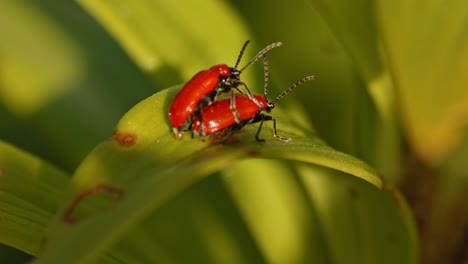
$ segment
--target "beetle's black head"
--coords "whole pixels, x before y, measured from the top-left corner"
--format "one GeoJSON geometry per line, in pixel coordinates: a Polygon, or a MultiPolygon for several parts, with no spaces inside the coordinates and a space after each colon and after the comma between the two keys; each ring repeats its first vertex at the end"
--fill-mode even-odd
{"type": "Polygon", "coordinates": [[[241,72],[238,69],[234,68],[230,68],[231,75],[230,73],[229,79],[233,82],[239,82],[240,80],[240,76],[241,72]]]}
{"type": "Polygon", "coordinates": [[[267,100],[267,104],[265,110],[267,113],[270,113],[271,111],[275,106],[275,102],[271,102],[267,100]]]}

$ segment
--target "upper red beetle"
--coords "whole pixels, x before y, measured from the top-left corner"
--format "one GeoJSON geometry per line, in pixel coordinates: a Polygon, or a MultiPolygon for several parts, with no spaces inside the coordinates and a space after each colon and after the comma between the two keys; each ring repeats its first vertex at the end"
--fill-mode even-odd
{"type": "Polygon", "coordinates": [[[282,42],[273,43],[267,46],[263,49],[246,65],[238,71],[237,67],[247,46],[250,41],[246,41],[241,50],[236,63],[234,67],[229,67],[225,64],[215,65],[208,69],[199,72],[188,82],[184,86],[175,97],[169,109],[169,120],[173,131],[177,138],[181,138],[184,131],[190,130],[195,115],[201,117],[201,109],[206,106],[212,103],[219,94],[231,91],[231,89],[235,89],[243,93],[238,87],[242,85],[246,90],[249,97],[251,98],[250,92],[245,84],[240,79],[240,73],[273,48],[281,46],[282,42]]]}
{"type": "Polygon", "coordinates": [[[269,113],[275,106],[276,102],[282,98],[291,91],[306,81],[314,80],[315,76],[308,76],[295,83],[280,94],[272,101],[268,101],[267,97],[268,75],[268,70],[266,66],[266,55],[264,56],[265,74],[265,80],[264,95],[254,95],[254,99],[242,94],[232,94],[231,97],[219,100],[206,107],[202,110],[202,116],[201,120],[196,115],[193,123],[192,130],[195,135],[203,136],[209,136],[215,139],[215,141],[226,141],[237,131],[246,125],[258,122],[260,123],[256,136],[257,141],[264,141],[264,139],[260,139],[259,135],[264,121],[273,121],[273,128],[274,136],[280,140],[288,142],[290,139],[285,137],[279,136],[276,129],[276,121],[273,116],[265,114],[264,112],[269,113]]]}

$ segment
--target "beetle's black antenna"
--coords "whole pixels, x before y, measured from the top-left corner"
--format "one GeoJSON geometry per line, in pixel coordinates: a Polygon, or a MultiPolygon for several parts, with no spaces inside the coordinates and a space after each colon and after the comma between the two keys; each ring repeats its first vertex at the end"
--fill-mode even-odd
{"type": "Polygon", "coordinates": [[[315,76],[311,75],[309,76],[307,76],[300,80],[295,83],[288,88],[275,98],[276,99],[268,104],[274,105],[278,100],[279,100],[289,93],[290,92],[297,87],[301,85],[305,82],[312,80],[315,80],[315,76]]]}
{"type": "Polygon", "coordinates": [[[265,48],[258,52],[256,56],[247,63],[239,72],[241,72],[254,63],[268,52],[272,49],[278,47],[282,46],[284,44],[280,42],[275,42],[277,43],[273,43],[265,47],[265,48]]]}
{"type": "Polygon", "coordinates": [[[244,53],[246,48],[248,45],[250,41],[251,40],[247,40],[243,45],[239,54],[235,65],[234,68],[237,68],[239,63],[240,63],[242,57],[244,53]]]}

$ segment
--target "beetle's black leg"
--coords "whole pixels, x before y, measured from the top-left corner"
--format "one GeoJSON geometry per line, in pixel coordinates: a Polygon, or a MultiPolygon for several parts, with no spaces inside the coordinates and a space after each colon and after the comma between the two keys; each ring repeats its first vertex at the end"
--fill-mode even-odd
{"type": "Polygon", "coordinates": [[[253,120],[251,123],[260,122],[260,124],[255,137],[256,137],[256,140],[260,142],[264,142],[266,140],[264,139],[260,139],[259,136],[262,126],[264,121],[273,121],[274,137],[275,137],[280,140],[286,142],[290,141],[290,138],[284,137],[281,136],[277,134],[276,121],[273,116],[261,114],[258,114],[253,120]]]}

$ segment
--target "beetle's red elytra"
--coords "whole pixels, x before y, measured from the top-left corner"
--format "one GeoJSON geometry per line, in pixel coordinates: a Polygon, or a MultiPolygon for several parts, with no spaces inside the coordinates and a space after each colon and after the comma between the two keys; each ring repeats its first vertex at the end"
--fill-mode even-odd
{"type": "Polygon", "coordinates": [[[262,111],[266,110],[267,102],[263,96],[259,95],[254,95],[254,98],[261,104],[260,108],[252,99],[245,95],[241,94],[236,94],[234,96],[217,101],[202,110],[202,118],[201,122],[197,117],[195,117],[192,129],[195,136],[199,136],[204,137],[208,136],[215,137],[220,136],[220,137],[238,130],[248,123],[251,122],[253,117],[254,117],[262,111]]]}
{"type": "Polygon", "coordinates": [[[240,70],[237,67],[247,46],[250,41],[246,41],[243,46],[240,52],[234,67],[230,67],[225,64],[221,64],[213,66],[206,70],[201,71],[194,76],[186,83],[175,97],[172,102],[169,109],[169,121],[173,132],[177,138],[181,138],[184,131],[190,130],[195,116],[198,116],[198,119],[202,119],[201,110],[212,103],[220,94],[229,92],[234,89],[243,94],[247,94],[249,98],[253,98],[247,86],[240,78],[241,72],[254,63],[272,49],[281,46],[281,42],[272,43],[263,49],[240,70]],[[238,86],[243,86],[246,92],[243,92],[238,86]]]}
{"type": "Polygon", "coordinates": [[[192,129],[193,133],[197,136],[214,138],[220,141],[225,141],[246,125],[261,122],[255,136],[257,141],[262,142],[266,140],[259,138],[261,130],[264,121],[273,121],[273,133],[275,138],[287,142],[291,139],[277,135],[276,122],[273,116],[268,114],[275,106],[276,102],[282,98],[291,91],[302,84],[307,81],[314,80],[316,77],[311,75],[304,78],[295,83],[278,96],[272,101],[268,101],[267,96],[267,90],[265,85],[264,95],[254,95],[254,99],[242,94],[231,95],[231,97],[219,100],[208,106],[202,110],[202,116],[201,121],[196,115],[192,129]]]}
{"type": "Polygon", "coordinates": [[[186,130],[190,124],[192,116],[196,108],[209,104],[211,100],[217,92],[215,88],[219,85],[220,79],[227,78],[230,76],[230,70],[228,66],[224,64],[220,65],[216,65],[207,70],[201,71],[194,76],[179,92],[174,99],[169,109],[169,120],[176,134],[180,131],[186,130]]]}

